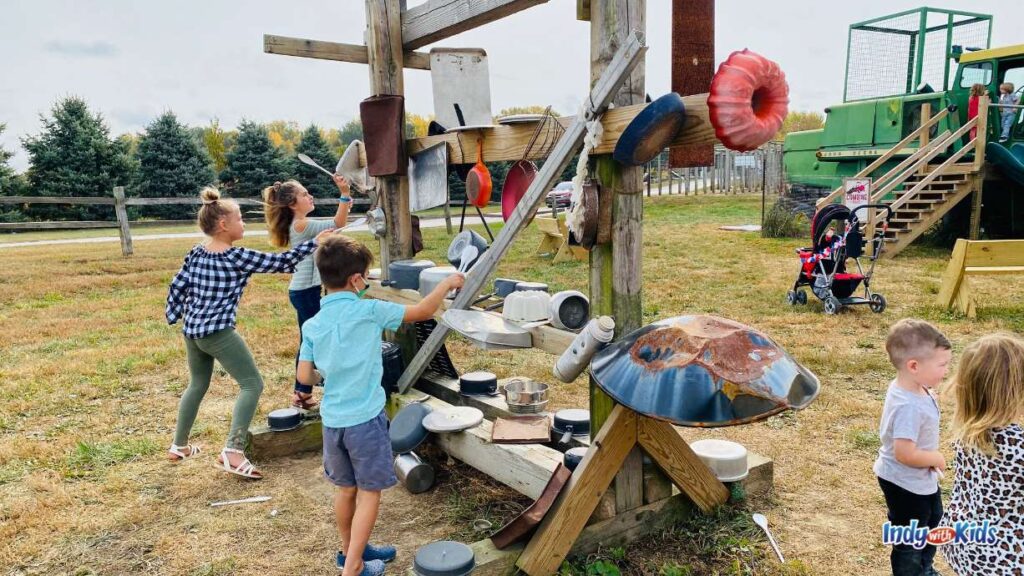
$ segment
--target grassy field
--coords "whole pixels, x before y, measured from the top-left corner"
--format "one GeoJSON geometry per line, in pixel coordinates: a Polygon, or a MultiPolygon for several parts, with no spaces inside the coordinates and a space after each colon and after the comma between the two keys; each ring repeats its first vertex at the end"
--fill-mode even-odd
{"type": "MultiPolygon", "coordinates": [[[[226,432],[237,385],[218,372],[193,431],[208,454],[179,466],[164,461],[187,373],[180,333],[162,320],[166,285],[195,239],[137,241],[134,257],[122,260],[117,242],[0,249],[0,499],[0,572],[14,574],[264,574],[333,573],[329,558],[335,542],[326,486],[316,454],[260,464],[269,478],[259,483],[239,482],[210,468],[226,432]],[[213,510],[209,501],[271,494],[269,503],[213,510]]],[[[1024,332],[1024,285],[1012,280],[975,282],[983,304],[976,322],[958,318],[932,305],[949,252],[916,248],[880,265],[874,286],[888,297],[890,309],[878,316],[861,307],[832,318],[823,315],[819,301],[791,309],[783,298],[799,266],[792,251],[806,240],[765,240],[755,234],[718,231],[718,225],[758,222],[760,197],[666,197],[648,201],[644,226],[644,317],[650,321],[687,313],[716,313],[760,328],[819,375],[824,388],[809,409],[738,428],[687,431],[690,439],[725,436],[775,460],[774,496],[694,522],[627,550],[609,550],[589,561],[594,574],[614,566],[630,574],[887,574],[889,553],[878,541],[886,509],[871,469],[878,442],[876,430],[885,388],[892,375],[882,346],[887,327],[900,317],[921,317],[937,323],[953,340],[957,354],[971,339],[998,329],[1024,332]],[[750,508],[766,512],[791,565],[778,569],[745,514],[750,508]]],[[[441,537],[480,538],[469,526],[475,518],[508,519],[524,502],[473,472],[434,455],[442,474],[438,489],[413,497],[400,488],[387,492],[376,538],[398,542],[401,556],[392,574],[404,568],[418,545],[441,537]]],[[[258,276],[249,284],[239,314],[239,329],[254,352],[267,383],[257,419],[288,401],[296,339],[293,311],[287,302],[287,276],[258,276]]],[[[553,357],[537,351],[482,353],[455,338],[448,344],[459,370],[489,369],[502,377],[521,374],[553,383],[555,407],[586,406],[586,383],[556,384],[549,375],[553,357]]],[[[548,282],[555,289],[586,289],[586,263],[553,264],[533,254],[540,235],[532,228],[518,240],[497,275],[548,282]]],[[[441,262],[448,242],[443,228],[424,230],[425,257],[441,262]]],[[[944,400],[943,451],[948,450],[949,402],[944,400]]],[[[253,237],[242,245],[269,250],[265,237],[253,237]]]]}

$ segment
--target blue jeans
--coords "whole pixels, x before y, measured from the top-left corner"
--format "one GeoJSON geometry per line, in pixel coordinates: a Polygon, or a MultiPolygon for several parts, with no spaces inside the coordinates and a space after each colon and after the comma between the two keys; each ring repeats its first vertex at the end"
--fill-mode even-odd
{"type": "Polygon", "coordinates": [[[1015,118],[1015,114],[1012,113],[1008,114],[1001,114],[1001,135],[1000,139],[1008,139],[1010,135],[1013,125],[1015,118]]]}
{"type": "MultiPolygon", "coordinates": [[[[296,311],[299,328],[299,345],[301,348],[301,328],[304,323],[318,313],[320,309],[321,289],[321,285],[317,285],[301,290],[289,290],[289,300],[296,311]]],[[[294,387],[296,391],[308,394],[312,392],[312,386],[302,384],[296,380],[294,387]]],[[[295,363],[297,368],[299,358],[297,348],[295,363]]]]}

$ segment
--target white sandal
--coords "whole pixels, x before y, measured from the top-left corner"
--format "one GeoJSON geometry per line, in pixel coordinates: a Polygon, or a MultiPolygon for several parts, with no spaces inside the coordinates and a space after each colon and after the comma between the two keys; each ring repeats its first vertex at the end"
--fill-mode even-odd
{"type": "Polygon", "coordinates": [[[240,476],[245,478],[258,480],[263,478],[262,474],[255,467],[248,459],[244,457],[244,452],[241,450],[228,448],[224,447],[220,455],[221,463],[216,467],[234,475],[240,476]],[[237,467],[232,467],[226,453],[232,453],[243,454],[243,459],[237,467]]]}
{"type": "Polygon", "coordinates": [[[179,462],[197,455],[201,454],[201,448],[197,445],[187,444],[183,446],[178,446],[172,443],[168,451],[169,454],[175,457],[171,462],[179,462]],[[188,452],[184,452],[187,448],[188,452]]]}

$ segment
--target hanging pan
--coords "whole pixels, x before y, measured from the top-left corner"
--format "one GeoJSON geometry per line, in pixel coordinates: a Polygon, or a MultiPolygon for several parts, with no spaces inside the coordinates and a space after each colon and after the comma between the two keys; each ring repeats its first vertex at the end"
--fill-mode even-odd
{"type": "Polygon", "coordinates": [[[483,162],[483,139],[482,137],[477,140],[477,162],[470,171],[466,179],[465,191],[468,199],[471,204],[480,208],[486,207],[490,200],[492,189],[492,181],[491,176],[487,168],[483,162]]]}
{"type": "Polygon", "coordinates": [[[528,189],[538,172],[536,164],[528,159],[539,136],[545,129],[550,116],[550,105],[539,118],[539,122],[527,146],[521,159],[512,165],[507,173],[501,192],[502,216],[504,221],[508,221],[518,204],[525,195],[528,189]]]}

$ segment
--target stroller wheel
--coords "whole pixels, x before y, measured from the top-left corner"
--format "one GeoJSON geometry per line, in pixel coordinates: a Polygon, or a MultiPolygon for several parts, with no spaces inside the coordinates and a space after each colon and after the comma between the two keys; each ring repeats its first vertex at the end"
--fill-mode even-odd
{"type": "Polygon", "coordinates": [[[829,315],[836,315],[842,306],[842,305],[836,297],[832,296],[829,296],[824,299],[824,309],[825,313],[829,315]]]}
{"type": "Polygon", "coordinates": [[[872,312],[877,313],[882,313],[886,309],[887,303],[885,298],[881,294],[875,293],[871,295],[869,306],[872,312]]]}
{"type": "Polygon", "coordinates": [[[786,293],[786,299],[789,304],[795,306],[798,302],[797,292],[791,290],[786,293]]]}
{"type": "Polygon", "coordinates": [[[807,304],[807,295],[806,291],[802,290],[798,290],[796,293],[796,300],[798,304],[805,305],[807,304]]]}

